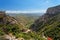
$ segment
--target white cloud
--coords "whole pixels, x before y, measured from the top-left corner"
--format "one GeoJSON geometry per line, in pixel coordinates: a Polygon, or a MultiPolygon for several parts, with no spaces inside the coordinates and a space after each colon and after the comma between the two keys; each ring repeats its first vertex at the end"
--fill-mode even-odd
{"type": "Polygon", "coordinates": [[[10,10],[6,11],[6,13],[45,13],[47,11],[45,10],[36,10],[24,11],[8,11],[10,10]]]}
{"type": "Polygon", "coordinates": [[[49,3],[49,1],[47,0],[46,3],[49,3]]]}
{"type": "Polygon", "coordinates": [[[50,3],[51,0],[47,0],[44,2],[49,3],[50,3]]]}

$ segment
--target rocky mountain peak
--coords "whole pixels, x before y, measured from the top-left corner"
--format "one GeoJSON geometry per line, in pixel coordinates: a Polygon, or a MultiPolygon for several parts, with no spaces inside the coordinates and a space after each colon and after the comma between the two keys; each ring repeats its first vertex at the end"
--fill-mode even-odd
{"type": "Polygon", "coordinates": [[[52,15],[51,14],[53,15],[57,13],[60,13],[60,5],[57,6],[48,8],[46,14],[52,15]]]}

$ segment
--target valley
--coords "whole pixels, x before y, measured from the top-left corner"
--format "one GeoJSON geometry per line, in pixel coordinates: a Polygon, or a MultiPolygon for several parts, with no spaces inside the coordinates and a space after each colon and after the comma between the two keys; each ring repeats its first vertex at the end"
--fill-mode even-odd
{"type": "Polygon", "coordinates": [[[0,39],[3,40],[50,40],[48,39],[53,40],[60,40],[60,5],[59,5],[57,6],[56,6],[48,8],[46,13],[42,14],[43,13],[39,14],[41,13],[33,14],[18,14],[16,13],[17,14],[12,13],[14,14],[6,13],[4,12],[6,11],[0,11],[0,39]]]}

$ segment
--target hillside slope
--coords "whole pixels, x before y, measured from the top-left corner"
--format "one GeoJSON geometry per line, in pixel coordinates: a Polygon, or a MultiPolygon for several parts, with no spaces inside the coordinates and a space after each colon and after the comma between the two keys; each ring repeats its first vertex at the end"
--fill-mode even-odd
{"type": "Polygon", "coordinates": [[[0,35],[12,33],[15,34],[13,33],[18,32],[24,27],[20,24],[19,24],[17,20],[13,17],[9,16],[5,14],[5,11],[0,11],[0,35]]]}
{"type": "Polygon", "coordinates": [[[44,33],[45,36],[53,38],[55,40],[60,40],[60,5],[58,6],[52,7],[47,9],[47,12],[37,20],[35,22],[33,25],[31,25],[30,29],[37,32],[41,34],[44,33]]]}
{"type": "MultiPolygon", "coordinates": [[[[24,24],[22,26],[21,22],[17,21],[15,18],[8,15],[6,15],[6,13],[2,11],[0,11],[0,40],[46,40],[44,39],[38,35],[34,32],[30,31],[29,29],[25,29],[25,27],[23,27],[24,24]],[[20,24],[19,25],[19,23],[20,23],[20,24]]],[[[24,23],[23,20],[21,21],[24,23]]],[[[25,21],[27,21],[26,19],[25,21]]],[[[24,18],[23,17],[23,19],[24,19],[24,18]]]]}

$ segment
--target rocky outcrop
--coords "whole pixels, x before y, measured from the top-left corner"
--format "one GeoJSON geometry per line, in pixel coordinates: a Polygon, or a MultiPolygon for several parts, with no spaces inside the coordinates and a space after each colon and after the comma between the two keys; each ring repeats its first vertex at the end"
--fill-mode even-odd
{"type": "Polygon", "coordinates": [[[0,24],[17,24],[17,23],[16,19],[10,16],[6,15],[5,11],[0,11],[0,24]]]}
{"type": "Polygon", "coordinates": [[[4,11],[0,11],[0,24],[5,24],[6,22],[6,15],[4,11]]]}

